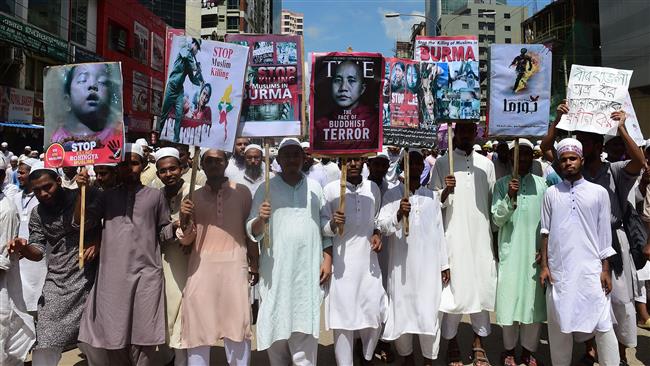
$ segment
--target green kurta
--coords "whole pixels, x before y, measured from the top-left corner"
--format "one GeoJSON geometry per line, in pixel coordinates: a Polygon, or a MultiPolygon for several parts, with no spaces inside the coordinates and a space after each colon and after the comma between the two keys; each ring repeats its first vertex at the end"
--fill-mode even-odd
{"type": "Polygon", "coordinates": [[[526,324],[542,322],[546,320],[546,307],[543,290],[538,281],[540,268],[535,261],[536,254],[539,250],[541,241],[540,234],[541,209],[545,192],[547,188],[544,178],[528,174],[520,179],[520,187],[517,198],[517,208],[515,209],[508,195],[508,184],[511,179],[511,174],[498,180],[494,187],[492,210],[492,221],[499,227],[498,242],[499,255],[496,306],[496,323],[500,325],[511,325],[515,322],[526,324]]]}
{"type": "MultiPolygon", "coordinates": [[[[261,243],[259,288],[261,300],[257,324],[257,350],[268,349],[274,341],[287,340],[293,332],[300,332],[318,338],[320,330],[320,309],[322,298],[322,291],[319,284],[320,268],[324,249],[332,245],[330,238],[323,238],[321,232],[320,212],[324,202],[322,188],[318,182],[305,177],[295,186],[291,186],[284,182],[280,174],[270,179],[270,200],[272,212],[269,224],[270,228],[270,246],[266,247],[261,243]]],[[[258,214],[259,207],[264,200],[264,189],[258,189],[255,194],[247,226],[249,238],[260,242],[264,235],[256,238],[252,236],[252,223],[258,214]]]]}

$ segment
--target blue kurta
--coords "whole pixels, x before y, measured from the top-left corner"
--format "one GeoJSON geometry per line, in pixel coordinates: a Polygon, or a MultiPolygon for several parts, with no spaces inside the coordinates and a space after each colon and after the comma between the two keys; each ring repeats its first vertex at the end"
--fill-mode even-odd
{"type": "MultiPolygon", "coordinates": [[[[261,299],[257,325],[257,349],[262,350],[269,348],[274,341],[289,339],[292,332],[310,334],[318,338],[320,330],[320,307],[322,296],[319,280],[323,248],[331,247],[331,240],[321,237],[320,218],[320,211],[323,204],[323,194],[320,184],[305,177],[296,186],[289,186],[279,175],[270,179],[270,201],[272,208],[269,229],[271,238],[269,247],[260,244],[260,281],[259,285],[261,299]]],[[[248,235],[254,240],[262,242],[262,236],[252,238],[252,222],[258,215],[259,207],[264,200],[264,189],[258,189],[254,197],[247,226],[248,235]]]]}

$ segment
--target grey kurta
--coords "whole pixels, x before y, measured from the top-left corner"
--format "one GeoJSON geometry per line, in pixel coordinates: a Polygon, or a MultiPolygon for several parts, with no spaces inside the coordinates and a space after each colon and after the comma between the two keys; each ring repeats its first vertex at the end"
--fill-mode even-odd
{"type": "MultiPolygon", "coordinates": [[[[37,247],[46,254],[48,271],[42,293],[38,303],[37,342],[36,348],[63,347],[76,344],[80,321],[85,307],[86,298],[92,287],[96,270],[96,261],[86,263],[83,270],[79,270],[78,259],[79,228],[73,224],[73,215],[78,191],[63,189],[59,201],[52,207],[41,204],[32,210],[29,227],[29,243],[37,247]]],[[[87,220],[86,225],[87,231],[97,227],[99,221],[87,220]]]]}
{"type": "Polygon", "coordinates": [[[160,243],[171,239],[174,235],[168,206],[163,193],[159,190],[142,186],[130,190],[120,187],[105,191],[97,205],[86,208],[89,219],[95,217],[104,219],[99,266],[95,283],[86,305],[86,309],[80,327],[79,340],[98,348],[111,349],[121,349],[131,345],[147,346],[165,344],[165,300],[163,271],[160,243]]]}

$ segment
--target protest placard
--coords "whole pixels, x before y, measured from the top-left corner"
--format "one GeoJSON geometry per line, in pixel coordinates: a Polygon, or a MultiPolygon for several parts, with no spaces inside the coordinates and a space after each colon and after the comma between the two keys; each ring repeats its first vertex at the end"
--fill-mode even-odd
{"type": "Polygon", "coordinates": [[[436,140],[436,127],[434,115],[435,98],[433,85],[435,77],[434,72],[436,65],[432,63],[421,63],[413,60],[394,58],[386,58],[387,71],[384,82],[384,90],[386,94],[384,101],[384,113],[388,112],[388,118],[383,117],[383,127],[384,143],[404,147],[430,147],[434,145],[436,140]]]}
{"type": "Polygon", "coordinates": [[[123,104],[122,90],[123,84],[120,62],[76,64],[46,67],[44,73],[44,90],[43,94],[45,119],[44,139],[46,150],[44,163],[47,167],[56,168],[66,166],[81,166],[102,163],[115,163],[121,161],[124,141],[123,104]]]}
{"type": "Polygon", "coordinates": [[[230,152],[233,148],[242,105],[245,74],[249,50],[245,47],[235,44],[204,40],[183,36],[174,36],[172,43],[172,47],[160,121],[157,129],[160,133],[160,139],[171,141],[177,143],[213,148],[230,152]]]}
{"type": "Polygon", "coordinates": [[[552,55],[550,49],[540,44],[492,44],[490,55],[490,91],[489,132],[490,136],[513,137],[523,137],[542,136],[547,133],[549,120],[550,106],[552,55]]]}
{"type": "Polygon", "coordinates": [[[577,65],[573,64],[571,70],[567,91],[567,101],[570,112],[562,116],[557,128],[569,131],[581,131],[602,134],[616,135],[617,127],[617,122],[609,118],[611,113],[622,109],[628,94],[628,87],[633,71],[608,68],[577,65]]]}
{"type": "Polygon", "coordinates": [[[622,108],[626,113],[627,117],[625,123],[627,131],[632,138],[638,146],[645,146],[645,139],[642,133],[634,107],[632,103],[630,95],[628,93],[624,102],[622,108]]]}
{"type": "Polygon", "coordinates": [[[415,61],[435,63],[435,67],[431,70],[431,78],[435,94],[434,107],[435,120],[441,122],[471,120],[477,121],[480,117],[480,86],[478,52],[478,41],[476,36],[442,36],[438,37],[418,36],[415,42],[415,61]]]}
{"type": "Polygon", "coordinates": [[[384,60],[380,53],[363,53],[349,52],[347,53],[322,53],[312,54],[312,65],[310,101],[310,140],[312,153],[322,155],[340,155],[373,153],[381,151],[382,143],[382,105],[383,101],[381,85],[384,77],[384,60]]]}
{"type": "Polygon", "coordinates": [[[245,91],[238,136],[252,137],[300,136],[302,132],[303,109],[302,56],[302,37],[286,35],[245,35],[234,34],[226,36],[226,41],[249,47],[250,51],[245,91]]]}

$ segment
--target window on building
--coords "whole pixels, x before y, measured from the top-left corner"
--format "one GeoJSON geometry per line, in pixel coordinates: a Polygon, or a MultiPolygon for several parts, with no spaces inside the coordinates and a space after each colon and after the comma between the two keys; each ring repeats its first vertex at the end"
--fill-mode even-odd
{"type": "Polygon", "coordinates": [[[227,9],[239,9],[239,0],[228,0],[227,3],[227,9]]]}
{"type": "Polygon", "coordinates": [[[221,23],[225,22],[225,15],[219,15],[219,22],[221,23]]]}
{"type": "Polygon", "coordinates": [[[511,38],[505,38],[505,43],[507,44],[511,43],[511,38]]]}
{"type": "Polygon", "coordinates": [[[505,31],[511,31],[511,26],[505,26],[504,29],[505,27],[505,31]]]}
{"type": "Polygon", "coordinates": [[[480,34],[478,38],[479,42],[485,42],[486,40],[486,36],[482,34],[480,34]]]}
{"type": "Polygon", "coordinates": [[[123,27],[113,22],[109,22],[108,29],[108,41],[109,49],[113,50],[121,53],[128,54],[127,50],[128,46],[128,31],[123,27]]]}
{"type": "Polygon", "coordinates": [[[494,43],[496,41],[495,36],[496,35],[487,35],[486,37],[486,41],[489,43],[494,43]]]}
{"type": "Polygon", "coordinates": [[[504,18],[506,19],[510,19],[510,13],[504,13],[504,18]]]}
{"type": "Polygon", "coordinates": [[[62,0],[30,0],[28,3],[28,22],[45,30],[55,35],[59,35],[61,33],[62,7],[62,0]]]}
{"type": "Polygon", "coordinates": [[[297,27],[297,29],[303,29],[303,25],[302,24],[298,24],[297,27]]]}
{"type": "Polygon", "coordinates": [[[492,31],[496,30],[495,29],[495,23],[489,22],[487,24],[486,22],[487,28],[487,30],[492,31]]]}
{"type": "Polygon", "coordinates": [[[219,20],[219,16],[216,14],[205,14],[207,15],[202,15],[201,20],[201,28],[213,28],[218,26],[219,20]]]}
{"type": "Polygon", "coordinates": [[[227,30],[230,31],[238,31],[239,29],[239,17],[228,17],[227,20],[227,30]]]}
{"type": "Polygon", "coordinates": [[[88,0],[71,0],[71,8],[70,12],[71,16],[70,29],[70,40],[79,44],[85,46],[87,41],[87,32],[88,0]]]}
{"type": "Polygon", "coordinates": [[[0,0],[0,12],[3,12],[8,14],[15,15],[15,7],[16,5],[15,0],[0,0]]]}
{"type": "Polygon", "coordinates": [[[469,29],[469,24],[463,23],[462,25],[462,29],[469,29]]]}
{"type": "Polygon", "coordinates": [[[286,14],[282,17],[285,19],[290,19],[290,15],[286,14]]]}

